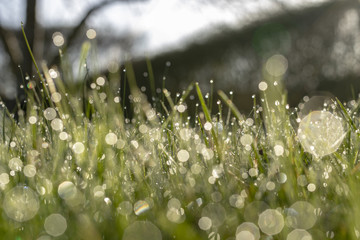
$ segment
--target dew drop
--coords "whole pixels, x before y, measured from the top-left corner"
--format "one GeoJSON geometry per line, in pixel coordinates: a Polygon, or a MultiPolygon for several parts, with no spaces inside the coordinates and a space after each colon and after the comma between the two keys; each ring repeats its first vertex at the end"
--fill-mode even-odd
{"type": "Polygon", "coordinates": [[[162,235],[158,227],[149,221],[136,221],[126,228],[123,235],[122,240],[162,240],[162,235]]]}
{"type": "Polygon", "coordinates": [[[254,236],[251,232],[247,231],[241,231],[237,234],[236,235],[236,240],[256,240],[254,236]]]}
{"type": "Polygon", "coordinates": [[[109,145],[115,145],[117,143],[118,139],[116,135],[117,134],[112,133],[108,133],[105,138],[105,142],[109,145]]]}
{"type": "Polygon", "coordinates": [[[23,162],[18,158],[13,158],[9,161],[8,165],[11,170],[16,171],[21,171],[23,166],[23,162]]]}
{"type": "Polygon", "coordinates": [[[312,228],[315,224],[317,219],[315,212],[315,208],[309,203],[305,201],[296,201],[289,209],[292,211],[288,211],[287,217],[286,218],[286,222],[290,227],[298,229],[308,229],[312,228]]]}
{"type": "Polygon", "coordinates": [[[207,217],[211,219],[212,225],[212,226],[216,227],[220,227],[224,222],[226,218],[226,212],[223,206],[219,203],[210,203],[204,207],[202,211],[202,217],[207,217]]]}
{"type": "Polygon", "coordinates": [[[190,140],[191,136],[191,130],[186,128],[182,128],[179,133],[180,134],[180,138],[185,141],[186,141],[190,140]]]}
{"type": "Polygon", "coordinates": [[[204,125],[204,129],[208,131],[210,131],[212,128],[212,124],[210,122],[206,122],[204,125]]]}
{"type": "Polygon", "coordinates": [[[30,116],[28,120],[30,124],[35,124],[37,121],[37,117],[33,116],[30,116]]]}
{"type": "Polygon", "coordinates": [[[50,214],[45,220],[44,224],[44,228],[47,234],[48,234],[55,237],[61,236],[66,230],[67,228],[67,222],[65,218],[60,214],[50,214]]]}
{"type": "Polygon", "coordinates": [[[190,156],[188,151],[183,149],[181,150],[177,153],[177,157],[180,162],[184,162],[188,161],[188,160],[190,156]]]}
{"type": "Polygon", "coordinates": [[[30,178],[35,176],[37,171],[35,166],[33,164],[29,164],[25,166],[23,170],[23,172],[25,176],[30,178]]]}
{"type": "Polygon", "coordinates": [[[259,90],[261,91],[265,91],[267,89],[268,85],[267,83],[262,81],[262,83],[261,81],[258,85],[259,90]]]}
{"type": "Polygon", "coordinates": [[[185,112],[186,108],[186,106],[182,104],[181,103],[178,107],[177,105],[177,111],[181,113],[185,112]]]}
{"type": "Polygon", "coordinates": [[[343,123],[341,119],[333,114],[327,111],[313,111],[301,120],[298,130],[298,137],[301,144],[305,151],[313,154],[316,158],[320,158],[326,155],[328,155],[334,152],[338,149],[342,142],[345,136],[345,131],[343,127],[343,123]]]}
{"type": "Polygon", "coordinates": [[[57,32],[55,32],[52,36],[54,45],[58,47],[64,46],[63,45],[65,42],[64,38],[62,34],[63,33],[57,32]]]}
{"type": "Polygon", "coordinates": [[[274,147],[274,151],[276,156],[282,156],[284,152],[284,150],[283,146],[279,145],[275,145],[274,147]]]}
{"type": "Polygon", "coordinates": [[[307,188],[309,192],[314,192],[316,189],[316,185],[312,183],[308,184],[307,188]]]}
{"type": "Polygon", "coordinates": [[[127,216],[131,214],[133,210],[133,206],[132,206],[131,202],[128,201],[124,201],[120,203],[117,209],[117,212],[120,214],[124,216],[127,216]]]}
{"type": "Polygon", "coordinates": [[[95,39],[96,37],[96,31],[93,29],[88,29],[86,33],[87,38],[90,39],[95,39]]]}
{"type": "Polygon", "coordinates": [[[72,148],[74,152],[74,153],[79,154],[83,153],[85,149],[85,148],[84,144],[80,142],[76,142],[73,146],[72,148]]]}
{"type": "Polygon", "coordinates": [[[298,185],[303,187],[307,185],[308,182],[307,179],[305,175],[299,175],[297,178],[297,183],[298,185]]]}
{"type": "Polygon", "coordinates": [[[281,172],[277,174],[277,179],[278,183],[281,183],[282,184],[286,182],[287,180],[287,175],[284,173],[281,172]]]}
{"type": "Polygon", "coordinates": [[[250,222],[245,222],[243,223],[237,227],[236,232],[236,240],[249,240],[247,239],[259,240],[260,238],[260,233],[259,229],[254,223],[250,222]]]}
{"type": "Polygon", "coordinates": [[[269,191],[273,191],[274,190],[276,186],[274,182],[270,181],[266,183],[266,189],[269,191]]]}
{"type": "Polygon", "coordinates": [[[16,221],[21,222],[27,221],[33,218],[37,213],[40,207],[39,201],[37,195],[33,190],[28,187],[21,186],[17,186],[8,191],[5,195],[3,202],[3,208],[7,216],[12,219],[16,221]]]}
{"type": "Polygon", "coordinates": [[[258,224],[262,232],[263,232],[268,235],[275,235],[281,232],[284,226],[284,219],[281,213],[278,211],[274,209],[267,209],[259,215],[259,217],[258,224]]]}
{"type": "Polygon", "coordinates": [[[0,184],[3,185],[4,185],[8,184],[10,180],[9,179],[9,175],[6,173],[1,173],[0,176],[0,184]]]}
{"type": "Polygon", "coordinates": [[[51,122],[51,126],[53,130],[58,131],[62,131],[63,129],[63,123],[61,119],[57,118],[53,119],[51,122]]]}
{"type": "Polygon", "coordinates": [[[286,239],[287,240],[312,240],[312,238],[311,234],[306,231],[307,230],[298,229],[294,229],[293,231],[289,233],[286,239]]]}
{"type": "Polygon", "coordinates": [[[135,215],[140,215],[148,211],[150,208],[149,204],[145,201],[144,200],[141,200],[137,201],[134,205],[134,211],[135,215]]]}
{"type": "Polygon", "coordinates": [[[280,76],[284,75],[288,68],[288,62],[286,58],[282,55],[278,54],[275,54],[268,59],[265,65],[265,68],[268,74],[275,77],[280,77],[280,76]]]}
{"type": "Polygon", "coordinates": [[[58,75],[57,71],[53,69],[49,69],[49,73],[50,77],[54,79],[58,77],[58,75]]]}
{"type": "Polygon", "coordinates": [[[240,141],[243,146],[250,145],[251,145],[253,141],[253,137],[249,134],[243,134],[245,135],[241,136],[240,141]]]}
{"type": "Polygon", "coordinates": [[[61,132],[59,135],[60,140],[63,140],[64,141],[68,139],[68,134],[65,132],[61,132]]]}
{"type": "Polygon", "coordinates": [[[53,108],[48,108],[44,110],[44,115],[45,119],[50,120],[52,120],[56,118],[57,114],[55,109],[53,108]]]}
{"type": "Polygon", "coordinates": [[[239,209],[244,207],[244,199],[241,195],[237,194],[234,194],[229,197],[229,202],[232,207],[234,207],[239,208],[239,209]]]}
{"type": "Polygon", "coordinates": [[[96,80],[96,84],[100,86],[104,86],[105,84],[105,78],[101,77],[98,77],[96,80]]]}
{"type": "Polygon", "coordinates": [[[58,187],[58,193],[61,198],[65,200],[71,199],[72,198],[76,196],[77,191],[76,187],[72,182],[68,181],[63,181],[58,187]]]}
{"type": "Polygon", "coordinates": [[[61,101],[62,97],[60,93],[56,92],[54,92],[53,94],[52,92],[51,99],[54,103],[59,103],[61,101]]]}
{"type": "Polygon", "coordinates": [[[212,225],[212,222],[210,218],[208,217],[201,217],[198,222],[198,225],[200,229],[206,231],[210,229],[212,225]]]}

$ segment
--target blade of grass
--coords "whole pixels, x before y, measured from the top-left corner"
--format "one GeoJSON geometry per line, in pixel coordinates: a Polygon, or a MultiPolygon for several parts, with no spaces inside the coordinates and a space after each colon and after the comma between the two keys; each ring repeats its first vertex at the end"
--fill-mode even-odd
{"type": "Polygon", "coordinates": [[[352,128],[357,132],[357,128],[353,121],[349,115],[345,108],[341,102],[337,97],[336,100],[336,101],[339,105],[342,111],[342,112],[346,118],[352,128]]]}
{"type": "MultiPolygon", "coordinates": [[[[198,97],[204,113],[206,121],[210,123],[212,122],[210,114],[205,102],[205,101],[198,83],[195,84],[195,85],[198,97]]],[[[218,156],[221,162],[222,157],[221,154],[222,154],[218,140],[217,136],[215,132],[214,128],[211,128],[211,134],[213,138],[213,141],[215,145],[218,156]]]]}
{"type": "Polygon", "coordinates": [[[50,96],[43,77],[41,74],[38,66],[35,59],[30,46],[25,32],[23,23],[21,23],[21,27],[23,36],[25,40],[26,45],[35,67],[38,75],[42,84],[42,86],[47,98],[50,99],[50,96]]]}
{"type": "Polygon", "coordinates": [[[153,69],[151,62],[152,61],[148,58],[146,58],[146,62],[149,76],[150,85],[152,97],[155,97],[156,96],[155,85],[155,80],[154,76],[153,69]]]}
{"type": "Polygon", "coordinates": [[[231,110],[234,115],[238,121],[240,121],[244,120],[243,117],[239,111],[233,103],[226,95],[223,91],[219,90],[218,93],[218,94],[220,97],[231,110]]]}

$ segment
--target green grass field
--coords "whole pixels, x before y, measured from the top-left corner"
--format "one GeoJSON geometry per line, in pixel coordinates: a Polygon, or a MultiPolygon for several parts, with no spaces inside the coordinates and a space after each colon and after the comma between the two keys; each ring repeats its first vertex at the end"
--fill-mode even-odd
{"type": "MultiPolygon", "coordinates": [[[[203,94],[198,84],[194,83],[180,94],[171,94],[164,88],[160,94],[152,91],[152,100],[148,100],[144,90],[137,87],[131,64],[126,64],[124,72],[106,77],[97,75],[87,83],[71,83],[66,78],[74,73],[64,67],[48,69],[44,63],[39,70],[39,80],[25,80],[24,88],[27,94],[26,111],[19,110],[17,121],[4,107],[0,127],[0,233],[1,239],[118,239],[129,240],[192,239],[231,240],[285,239],[289,240],[332,239],[358,239],[360,231],[359,145],[359,100],[342,103],[335,98],[315,107],[307,96],[297,109],[287,105],[282,76],[266,75],[259,85],[259,92],[254,97],[253,111],[246,115],[239,113],[230,96],[222,92],[203,94]],[[189,97],[196,96],[195,113],[188,110],[189,97]],[[123,89],[126,83],[132,93],[126,98],[123,89]],[[125,111],[125,99],[129,102],[125,111]]],[[[83,49],[78,74],[83,78],[89,48],[86,42],[83,49]]],[[[154,85],[151,81],[149,89],[154,90],[154,85]]]]}

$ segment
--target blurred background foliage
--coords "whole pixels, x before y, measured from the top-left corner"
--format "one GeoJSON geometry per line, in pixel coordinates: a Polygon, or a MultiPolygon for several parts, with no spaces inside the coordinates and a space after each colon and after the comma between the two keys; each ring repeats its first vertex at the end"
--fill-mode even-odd
{"type": "Polygon", "coordinates": [[[360,57],[359,0],[321,0],[307,1],[255,0],[188,1],[138,0],[86,0],[79,2],[64,0],[49,1],[33,0],[17,0],[10,2],[4,1],[0,2],[0,96],[10,109],[14,109],[16,98],[20,100],[24,99],[22,87],[24,81],[37,80],[32,62],[21,33],[20,22],[24,21],[25,31],[37,61],[45,60],[50,68],[59,64],[59,50],[68,55],[71,63],[78,63],[82,43],[90,38],[96,45],[97,58],[96,63],[97,69],[89,69],[89,75],[95,77],[102,73],[122,71],[122,66],[125,60],[130,59],[133,63],[139,85],[150,89],[148,69],[146,62],[148,57],[151,61],[157,86],[162,87],[164,77],[166,78],[165,87],[173,93],[181,91],[192,81],[198,81],[205,92],[210,90],[209,80],[214,80],[214,88],[234,92],[234,101],[241,110],[250,110],[253,104],[251,96],[257,92],[259,82],[263,80],[266,73],[284,81],[288,91],[290,105],[296,106],[305,95],[328,92],[344,100],[356,98],[360,88],[360,57]],[[89,29],[94,29],[93,36],[89,36],[89,29]]]}

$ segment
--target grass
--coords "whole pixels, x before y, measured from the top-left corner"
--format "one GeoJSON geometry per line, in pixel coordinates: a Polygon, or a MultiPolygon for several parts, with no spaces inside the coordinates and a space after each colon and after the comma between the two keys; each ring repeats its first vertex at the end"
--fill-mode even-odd
{"type": "MultiPolygon", "coordinates": [[[[137,86],[131,64],[126,63],[124,70],[107,78],[96,74],[86,82],[73,82],[65,76],[77,78],[69,67],[48,69],[43,63],[39,84],[25,88],[27,94],[26,111],[19,111],[16,122],[7,110],[3,111],[0,145],[0,234],[3,239],[153,239],[212,239],[289,239],[356,239],[360,236],[359,140],[359,100],[344,104],[337,100],[302,118],[300,109],[291,109],[286,102],[286,93],[282,86],[282,77],[265,76],[260,92],[254,99],[253,111],[248,115],[241,114],[228,96],[222,91],[204,96],[198,84],[192,84],[181,94],[174,97],[165,89],[156,94],[151,64],[148,60],[151,102],[137,86]],[[187,110],[192,93],[198,97],[195,113],[187,110]],[[126,85],[130,88],[129,98],[124,98],[126,85]],[[213,108],[208,96],[212,99],[219,99],[213,108]]],[[[81,54],[79,76],[84,77],[86,59],[90,46],[87,42],[81,54]]],[[[72,65],[65,62],[62,66],[72,65]]]]}

